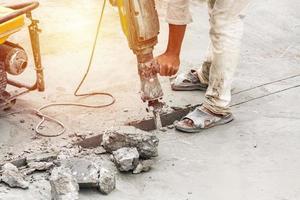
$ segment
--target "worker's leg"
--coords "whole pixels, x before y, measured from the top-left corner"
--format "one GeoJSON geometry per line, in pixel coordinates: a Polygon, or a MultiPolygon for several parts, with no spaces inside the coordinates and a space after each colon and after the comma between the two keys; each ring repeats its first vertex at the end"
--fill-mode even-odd
{"type": "Polygon", "coordinates": [[[178,122],[175,127],[180,130],[186,132],[197,132],[202,129],[231,122],[233,118],[229,108],[229,104],[231,100],[231,85],[234,73],[239,61],[240,45],[243,32],[242,12],[248,4],[248,0],[217,0],[208,2],[212,5],[210,20],[211,29],[210,33],[212,52],[211,66],[209,68],[209,86],[206,93],[204,104],[178,122]]]}
{"type": "Polygon", "coordinates": [[[212,62],[209,75],[209,86],[206,93],[204,105],[205,108],[216,114],[225,115],[230,114],[229,106],[231,99],[231,86],[234,73],[239,61],[241,39],[243,34],[243,17],[242,13],[248,4],[249,0],[217,0],[212,4],[213,6],[210,15],[210,23],[211,27],[210,32],[210,36],[212,47],[212,62]]]}
{"type": "Polygon", "coordinates": [[[200,82],[206,85],[210,84],[209,83],[209,79],[210,69],[212,62],[213,56],[212,52],[212,48],[211,44],[210,44],[207,51],[204,61],[199,69],[196,71],[197,73],[198,78],[200,82]]]}
{"type": "MultiPolygon", "coordinates": [[[[209,78],[210,69],[213,57],[212,45],[210,41],[208,46],[207,53],[206,53],[204,61],[201,67],[197,71],[198,77],[201,83],[207,84],[208,86],[209,78]]],[[[208,0],[207,2],[208,6],[207,4],[208,9],[209,21],[211,20],[212,12],[214,5],[216,0],[208,0]]]]}

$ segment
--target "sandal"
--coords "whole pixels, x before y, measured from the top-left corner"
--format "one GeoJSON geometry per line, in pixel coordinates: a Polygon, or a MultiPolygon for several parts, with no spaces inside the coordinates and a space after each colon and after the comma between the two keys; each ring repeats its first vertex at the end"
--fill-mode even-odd
{"type": "Polygon", "coordinates": [[[229,114],[225,116],[217,116],[205,110],[200,106],[201,107],[197,107],[194,111],[190,112],[187,116],[183,117],[180,121],[174,124],[176,129],[183,132],[190,133],[195,133],[199,132],[204,129],[210,128],[218,125],[222,125],[230,122],[234,120],[233,115],[229,114]],[[185,119],[189,119],[193,122],[192,126],[184,122],[185,119]]]}
{"type": "Polygon", "coordinates": [[[179,91],[188,91],[197,90],[206,91],[206,90],[208,86],[209,85],[201,83],[198,77],[196,70],[191,69],[188,73],[179,74],[174,80],[171,84],[171,86],[172,90],[179,91]]]}

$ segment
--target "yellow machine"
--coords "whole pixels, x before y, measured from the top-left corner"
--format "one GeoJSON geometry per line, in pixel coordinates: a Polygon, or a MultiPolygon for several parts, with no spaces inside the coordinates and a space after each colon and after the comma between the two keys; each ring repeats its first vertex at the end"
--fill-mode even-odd
{"type": "Polygon", "coordinates": [[[39,6],[39,2],[32,2],[28,3],[16,4],[14,5],[0,6],[0,109],[8,108],[16,101],[16,97],[27,92],[34,90],[44,91],[44,82],[43,69],[41,63],[41,59],[39,43],[39,33],[38,20],[33,19],[31,12],[39,6]],[[11,79],[7,76],[16,76],[22,74],[26,68],[28,64],[28,58],[26,53],[22,47],[17,44],[9,42],[8,40],[11,35],[19,31],[25,27],[25,20],[27,17],[31,22],[28,27],[31,41],[36,73],[36,82],[32,85],[23,84],[11,79]],[[20,88],[13,93],[6,92],[6,89],[7,85],[9,85],[20,88]]]}

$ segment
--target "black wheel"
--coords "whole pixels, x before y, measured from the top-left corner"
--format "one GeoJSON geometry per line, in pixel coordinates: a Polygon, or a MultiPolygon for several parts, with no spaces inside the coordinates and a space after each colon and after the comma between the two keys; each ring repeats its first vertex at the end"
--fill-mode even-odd
{"type": "Polygon", "coordinates": [[[4,90],[5,91],[7,84],[7,74],[5,70],[5,68],[3,64],[3,63],[0,62],[0,95],[3,94],[4,90]]]}

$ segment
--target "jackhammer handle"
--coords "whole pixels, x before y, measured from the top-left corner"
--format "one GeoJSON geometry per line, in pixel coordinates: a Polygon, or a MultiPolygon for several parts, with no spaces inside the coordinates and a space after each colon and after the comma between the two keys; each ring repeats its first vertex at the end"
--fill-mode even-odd
{"type": "Polygon", "coordinates": [[[7,5],[3,6],[15,10],[17,10],[5,16],[0,18],[0,24],[8,21],[22,15],[27,13],[35,9],[39,6],[39,2],[35,1],[33,2],[29,2],[17,4],[9,5],[7,5]]]}

